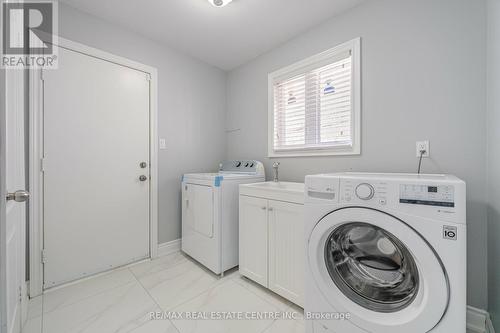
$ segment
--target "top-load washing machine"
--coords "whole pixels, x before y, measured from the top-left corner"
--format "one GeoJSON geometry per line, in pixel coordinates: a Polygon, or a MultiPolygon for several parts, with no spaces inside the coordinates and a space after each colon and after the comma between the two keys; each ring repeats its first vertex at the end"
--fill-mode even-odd
{"type": "Polygon", "coordinates": [[[252,183],[265,181],[265,171],[261,162],[251,160],[247,161],[228,161],[221,164],[218,173],[203,173],[185,174],[182,179],[182,242],[181,247],[184,252],[217,274],[221,274],[227,270],[238,265],[238,212],[239,184],[252,183]]]}
{"type": "Polygon", "coordinates": [[[466,333],[466,193],[465,183],[454,176],[442,175],[339,173],[322,175],[307,176],[305,181],[306,195],[305,201],[306,219],[306,287],[305,313],[307,320],[307,332],[364,333],[466,333]]]}

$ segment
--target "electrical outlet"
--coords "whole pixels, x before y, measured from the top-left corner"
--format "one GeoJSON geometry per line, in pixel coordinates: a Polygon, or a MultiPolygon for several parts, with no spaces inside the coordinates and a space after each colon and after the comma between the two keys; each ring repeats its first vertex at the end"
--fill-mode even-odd
{"type": "Polygon", "coordinates": [[[423,150],[426,152],[423,155],[423,157],[429,157],[430,155],[430,146],[429,141],[417,141],[416,144],[416,156],[419,157],[420,157],[422,149],[423,150]]]}

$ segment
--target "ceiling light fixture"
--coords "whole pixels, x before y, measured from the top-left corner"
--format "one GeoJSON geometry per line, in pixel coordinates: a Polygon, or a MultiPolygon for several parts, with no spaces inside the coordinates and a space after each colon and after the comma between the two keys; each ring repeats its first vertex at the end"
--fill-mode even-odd
{"type": "Polygon", "coordinates": [[[208,0],[213,6],[218,7],[223,7],[227,5],[228,4],[234,0],[208,0]]]}

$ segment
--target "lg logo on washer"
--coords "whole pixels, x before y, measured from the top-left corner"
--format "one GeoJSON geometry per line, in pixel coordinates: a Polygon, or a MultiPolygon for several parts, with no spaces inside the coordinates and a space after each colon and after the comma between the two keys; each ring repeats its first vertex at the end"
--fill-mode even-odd
{"type": "Polygon", "coordinates": [[[444,239],[453,240],[457,240],[457,227],[451,226],[443,226],[443,237],[444,239]]]}

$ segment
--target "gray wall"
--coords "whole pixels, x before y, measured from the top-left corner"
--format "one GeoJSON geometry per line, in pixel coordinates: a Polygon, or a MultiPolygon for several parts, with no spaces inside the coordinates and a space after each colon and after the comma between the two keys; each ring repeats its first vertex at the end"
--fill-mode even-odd
{"type": "Polygon", "coordinates": [[[59,33],[62,37],[113,53],[157,68],[159,79],[159,136],[167,139],[167,149],[159,151],[159,243],[180,238],[181,213],[180,198],[180,182],[182,174],[191,171],[217,171],[219,162],[225,158],[226,146],[224,127],[226,91],[225,81],[226,77],[224,72],[216,68],[177,52],[165,46],[149,40],[132,32],[117,27],[95,17],[84,13],[60,2],[59,7],[59,33]]]}
{"type": "Polygon", "coordinates": [[[416,140],[429,139],[431,144],[431,158],[423,161],[423,171],[429,173],[452,173],[464,179],[468,186],[468,303],[484,310],[487,306],[487,261],[486,166],[486,79],[486,48],[485,1],[469,0],[380,0],[367,2],[310,30],[228,74],[227,91],[227,130],[241,129],[228,134],[228,159],[251,158],[263,160],[269,174],[272,161],[266,157],[267,147],[267,73],[356,37],[362,37],[362,152],[361,156],[308,158],[281,158],[280,176],[283,180],[303,181],[305,174],[350,170],[378,172],[415,172],[417,165],[415,146],[416,140]]]}
{"type": "Polygon", "coordinates": [[[500,94],[500,0],[488,0],[488,101],[488,179],[490,204],[488,208],[489,228],[489,238],[488,243],[489,247],[488,256],[489,280],[489,310],[496,330],[500,332],[500,243],[499,239],[500,235],[500,94]]]}

